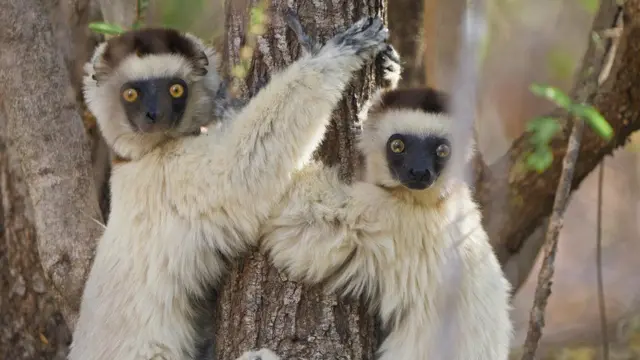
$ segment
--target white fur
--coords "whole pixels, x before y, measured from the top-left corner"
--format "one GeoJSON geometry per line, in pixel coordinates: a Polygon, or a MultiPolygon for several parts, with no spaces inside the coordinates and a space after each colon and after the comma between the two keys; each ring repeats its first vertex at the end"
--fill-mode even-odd
{"type": "MultiPolygon", "coordinates": [[[[84,78],[85,92],[90,110],[96,115],[102,133],[115,152],[132,160],[114,166],[111,178],[111,214],[100,242],[84,293],[69,360],[106,360],[193,359],[196,334],[193,323],[195,309],[190,299],[202,297],[205,285],[217,282],[224,271],[221,257],[235,258],[256,241],[260,227],[289,185],[291,172],[306,163],[321,140],[333,109],[354,72],[376,54],[359,54],[347,45],[329,43],[316,55],[300,59],[278,74],[232,119],[200,136],[170,136],[166,134],[137,134],[131,130],[118,98],[122,82],[154,75],[178,75],[188,82],[190,99],[184,122],[197,122],[206,114],[198,113],[220,83],[214,67],[216,62],[210,50],[208,74],[204,80],[192,76],[189,65],[177,56],[166,55],[127,59],[98,85],[92,78],[93,66],[87,65],[88,75],[84,78]]],[[[376,33],[366,46],[373,48],[387,38],[376,33]]],[[[106,49],[101,44],[91,63],[100,65],[100,55],[106,49]]]]}
{"type": "Polygon", "coordinates": [[[450,119],[443,115],[436,115],[407,110],[392,110],[366,121],[359,145],[365,156],[367,171],[365,180],[348,185],[339,179],[337,170],[314,164],[295,174],[293,185],[262,231],[262,246],[269,254],[275,266],[294,278],[312,284],[327,282],[329,291],[337,291],[344,295],[365,296],[390,332],[379,349],[380,360],[507,360],[512,328],[508,313],[510,285],[504,276],[481,223],[481,215],[467,187],[462,183],[448,177],[446,170],[431,188],[419,191],[408,190],[390,176],[385,157],[386,140],[394,133],[416,134],[435,133],[448,136],[450,119]]]}

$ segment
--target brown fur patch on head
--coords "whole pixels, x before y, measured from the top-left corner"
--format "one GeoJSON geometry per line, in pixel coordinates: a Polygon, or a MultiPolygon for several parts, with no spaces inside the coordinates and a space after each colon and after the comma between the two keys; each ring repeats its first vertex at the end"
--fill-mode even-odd
{"type": "Polygon", "coordinates": [[[183,56],[187,59],[194,65],[194,69],[201,75],[207,74],[205,68],[208,64],[208,60],[206,54],[192,41],[174,29],[162,28],[148,28],[129,31],[108,40],[102,59],[105,65],[114,70],[124,59],[133,54],[142,57],[147,55],[170,54],[175,54],[183,56]]]}
{"type": "Polygon", "coordinates": [[[391,110],[418,110],[427,113],[449,113],[449,95],[443,92],[429,87],[420,88],[399,89],[386,92],[380,96],[379,100],[371,109],[370,115],[385,112],[391,110]]]}

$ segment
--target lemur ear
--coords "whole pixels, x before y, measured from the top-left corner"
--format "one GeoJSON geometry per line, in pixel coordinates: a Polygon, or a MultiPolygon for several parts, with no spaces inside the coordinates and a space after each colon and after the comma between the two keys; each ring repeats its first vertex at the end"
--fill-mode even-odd
{"type": "Polygon", "coordinates": [[[92,79],[98,83],[108,78],[108,76],[112,70],[105,60],[104,55],[107,47],[107,43],[105,42],[96,47],[91,59],[88,63],[85,64],[84,69],[87,74],[91,76],[92,79]]]}
{"type": "Polygon", "coordinates": [[[91,77],[98,82],[100,82],[108,78],[109,74],[111,73],[111,69],[109,65],[105,64],[107,63],[101,59],[98,60],[98,61],[93,64],[94,73],[91,77]]]}
{"type": "Polygon", "coordinates": [[[196,50],[196,54],[193,58],[192,61],[194,68],[194,75],[199,76],[205,76],[208,72],[209,66],[213,65],[217,66],[216,63],[217,57],[214,49],[205,45],[199,38],[194,35],[189,33],[185,33],[184,36],[190,41],[192,45],[196,50]]]}
{"type": "Polygon", "coordinates": [[[204,50],[200,50],[196,56],[193,61],[194,63],[194,74],[198,76],[205,76],[208,72],[207,68],[209,64],[209,61],[207,56],[204,50]]]}

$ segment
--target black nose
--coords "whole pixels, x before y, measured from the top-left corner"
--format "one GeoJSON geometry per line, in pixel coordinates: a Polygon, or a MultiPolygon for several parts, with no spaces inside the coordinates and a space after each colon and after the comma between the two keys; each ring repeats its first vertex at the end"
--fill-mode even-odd
{"type": "Polygon", "coordinates": [[[146,113],[146,117],[151,123],[155,123],[156,120],[158,116],[157,112],[148,112],[146,113]]]}
{"type": "Polygon", "coordinates": [[[408,170],[410,174],[414,181],[426,181],[430,180],[430,172],[426,169],[414,169],[412,168],[408,170]]]}

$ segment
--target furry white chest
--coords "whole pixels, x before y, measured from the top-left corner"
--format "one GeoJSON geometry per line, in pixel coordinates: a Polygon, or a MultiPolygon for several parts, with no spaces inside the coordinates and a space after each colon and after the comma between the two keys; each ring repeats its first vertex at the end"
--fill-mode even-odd
{"type": "MultiPolygon", "coordinates": [[[[379,313],[391,332],[381,347],[381,359],[387,360],[387,356],[403,359],[493,359],[495,348],[482,348],[483,343],[477,341],[484,325],[504,321],[506,305],[507,284],[503,282],[499,266],[493,256],[484,231],[464,231],[466,226],[454,225],[462,210],[473,204],[458,204],[451,200],[447,208],[404,206],[397,206],[395,214],[381,218],[386,227],[381,233],[380,244],[388,244],[378,258],[377,285],[380,289],[379,313]],[[496,309],[484,308],[493,305],[496,309]]],[[[473,212],[470,220],[478,214],[473,212]]]]}
{"type": "Polygon", "coordinates": [[[99,245],[90,277],[107,277],[88,281],[83,305],[91,308],[86,311],[93,319],[78,325],[86,327],[76,332],[76,336],[84,336],[94,339],[116,335],[126,343],[117,348],[94,349],[93,354],[127,360],[132,353],[143,358],[150,358],[155,354],[173,354],[175,359],[184,358],[185,353],[193,353],[197,336],[193,321],[196,314],[194,300],[203,295],[207,286],[216,281],[223,271],[220,252],[214,244],[236,242],[238,247],[242,247],[241,237],[228,227],[218,228],[214,226],[216,216],[211,217],[213,222],[190,218],[176,210],[182,205],[176,203],[177,199],[168,190],[173,174],[162,166],[146,167],[144,159],[138,162],[115,165],[111,180],[113,197],[111,216],[99,245]],[[95,322],[104,324],[100,327],[90,327],[95,322]]]}

